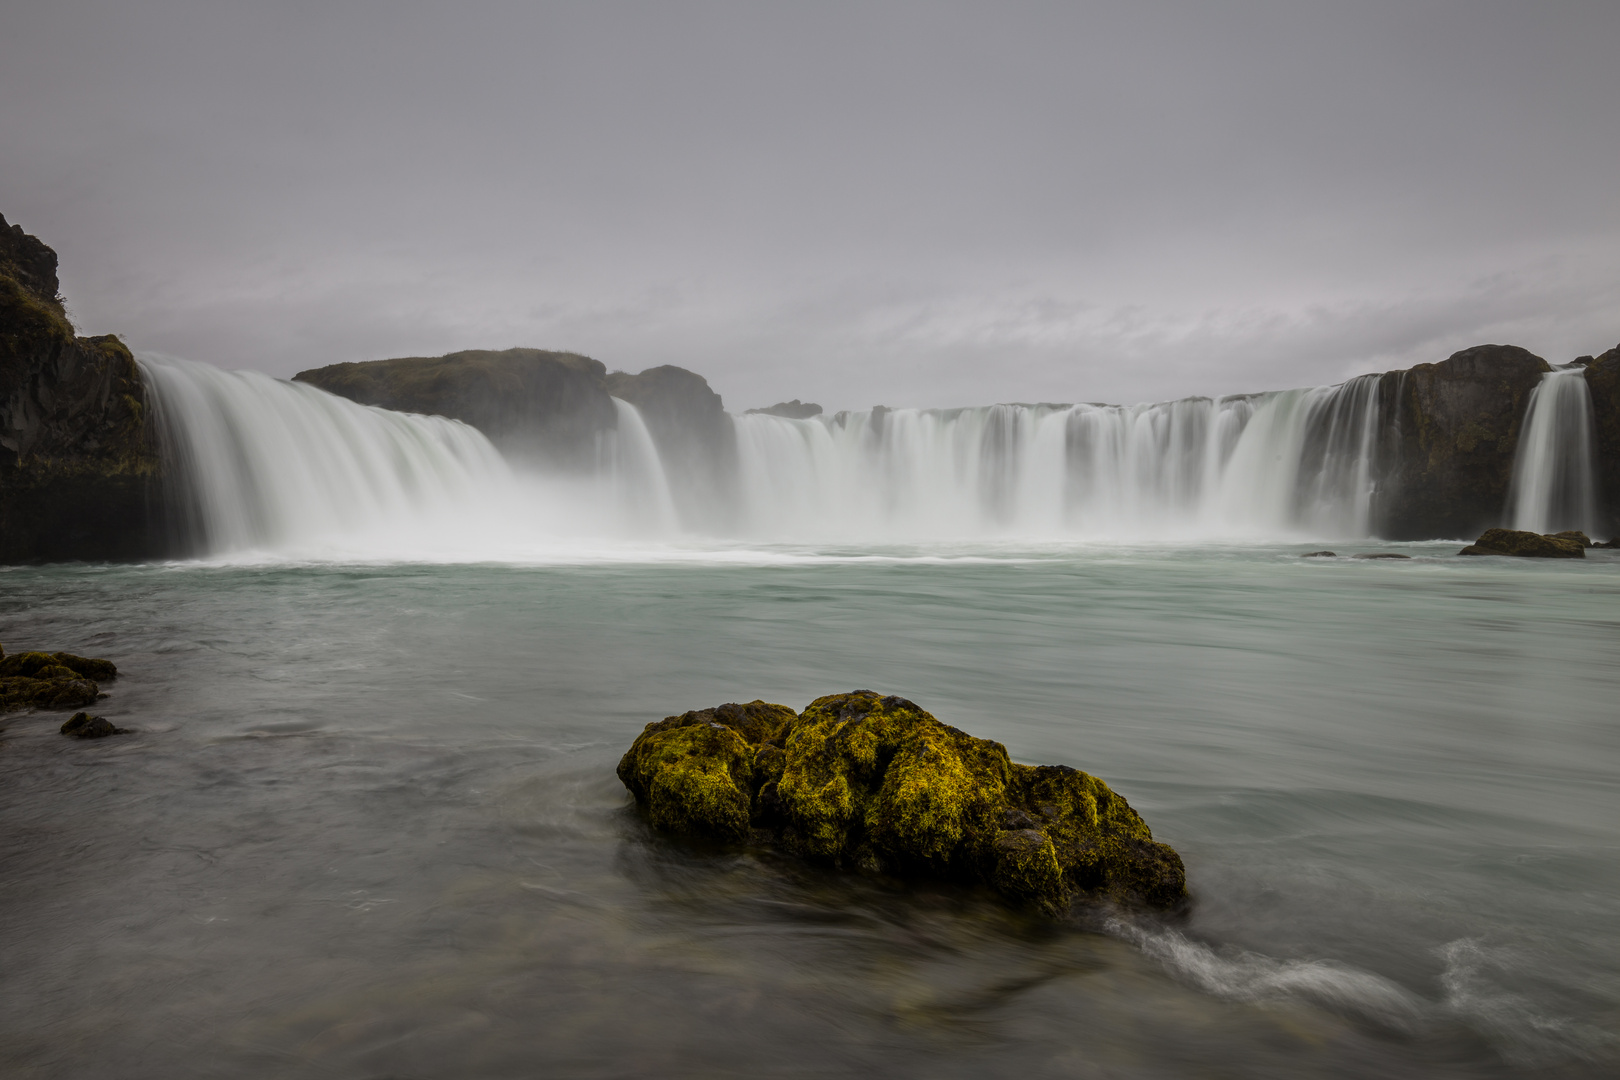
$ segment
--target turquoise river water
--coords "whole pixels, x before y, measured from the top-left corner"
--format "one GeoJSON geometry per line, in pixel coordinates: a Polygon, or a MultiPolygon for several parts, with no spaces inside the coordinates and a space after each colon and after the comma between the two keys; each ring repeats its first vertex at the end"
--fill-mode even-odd
{"type": "Polygon", "coordinates": [[[638,1077],[642,1076],[1147,1077],[1595,1077],[1620,1071],[1620,555],[1557,562],[1456,558],[1456,544],[1389,546],[1412,560],[1299,559],[1305,545],[712,551],[569,565],[256,563],[0,570],[0,642],[110,657],[122,670],[100,712],[135,734],[92,742],[61,738],[56,712],[7,717],[0,750],[0,1075],[61,1077],[638,1077]],[[1034,920],[972,890],[844,875],[757,850],[692,847],[649,832],[612,770],[643,724],[675,712],[756,696],[801,708],[816,695],[858,688],[900,694],[1027,762],[1075,764],[1108,780],[1185,859],[1195,905],[1171,922],[1091,909],[1058,926],[1034,920]]]}

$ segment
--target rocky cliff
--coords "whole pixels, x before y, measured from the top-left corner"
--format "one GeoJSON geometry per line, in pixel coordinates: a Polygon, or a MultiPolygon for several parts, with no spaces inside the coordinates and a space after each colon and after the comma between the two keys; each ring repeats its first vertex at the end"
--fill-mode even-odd
{"type": "Polygon", "coordinates": [[[664,365],[633,375],[616,371],[606,378],[608,392],[638,407],[660,452],[676,502],[687,517],[686,525],[701,531],[725,528],[732,513],[737,465],[736,435],[732,418],[725,410],[721,396],[712,390],[703,377],[679,367],[664,365]]]}
{"type": "Polygon", "coordinates": [[[599,361],[571,353],[515,348],[502,351],[469,350],[438,357],[415,357],[339,364],[300,372],[294,378],[359,403],[409,412],[447,416],[477,427],[508,455],[570,466],[588,465],[595,457],[598,433],[616,426],[616,410],[603,384],[607,369],[599,361]]]}
{"type": "Polygon", "coordinates": [[[1378,388],[1381,420],[1380,479],[1374,510],[1374,529],[1385,538],[1401,540],[1472,537],[1502,522],[1520,434],[1531,394],[1550,367],[1544,360],[1517,346],[1480,345],[1456,353],[1444,361],[1383,374],[1378,388]]]}
{"type": "Polygon", "coordinates": [[[613,396],[636,405],[659,452],[678,506],[693,519],[687,524],[700,528],[728,511],[737,463],[732,417],[702,376],[669,364],[634,374],[619,371],[609,374],[600,362],[581,355],[526,349],[500,351],[466,351],[433,358],[407,358],[340,364],[301,372],[294,378],[363,404],[459,419],[481,430],[506,453],[564,466],[590,465],[597,452],[597,435],[617,426],[613,396]]]}
{"type": "Polygon", "coordinates": [[[1620,344],[1590,361],[1585,368],[1585,376],[1592,399],[1599,511],[1598,532],[1611,536],[1620,535],[1620,344]]]}
{"type": "Polygon", "coordinates": [[[79,338],[66,318],[58,290],[56,253],[0,216],[0,562],[136,559],[166,555],[171,545],[163,524],[160,460],[149,428],[147,394],[131,352],[114,336],[79,338]]]}

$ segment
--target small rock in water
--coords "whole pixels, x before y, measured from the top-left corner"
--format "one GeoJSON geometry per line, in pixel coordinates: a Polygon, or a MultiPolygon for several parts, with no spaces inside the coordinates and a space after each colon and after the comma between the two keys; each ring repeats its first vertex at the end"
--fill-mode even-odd
{"type": "Polygon", "coordinates": [[[1359,553],[1351,556],[1356,559],[1393,559],[1397,560],[1410,559],[1409,555],[1398,553],[1379,552],[1377,553],[1359,553]]]}
{"type": "Polygon", "coordinates": [[[90,715],[81,711],[64,723],[60,729],[62,734],[83,739],[92,739],[127,733],[124,729],[117,728],[103,717],[90,715]]]}
{"type": "Polygon", "coordinates": [[[1548,558],[1585,558],[1585,548],[1591,544],[1584,533],[1575,532],[1547,535],[1521,530],[1491,529],[1483,533],[1476,542],[1460,551],[1460,555],[1476,556],[1491,555],[1548,558]]]}
{"type": "Polygon", "coordinates": [[[1306,558],[1337,558],[1336,553],[1332,551],[1323,550],[1313,552],[1305,553],[1299,557],[1306,558]]]}
{"type": "Polygon", "coordinates": [[[1011,762],[1003,746],[945,725],[907,699],[859,691],[818,698],[801,713],[762,701],[718,706],[649,724],[621,760],[617,774],[659,829],[735,841],[766,839],[782,850],[818,861],[876,872],[983,882],[1008,897],[1059,915],[1075,900],[1094,899],[1157,909],[1176,909],[1187,902],[1184,866],[1174,849],[1156,841],[1139,815],[1102,780],[1067,766],[1029,766],[1011,762]]]}

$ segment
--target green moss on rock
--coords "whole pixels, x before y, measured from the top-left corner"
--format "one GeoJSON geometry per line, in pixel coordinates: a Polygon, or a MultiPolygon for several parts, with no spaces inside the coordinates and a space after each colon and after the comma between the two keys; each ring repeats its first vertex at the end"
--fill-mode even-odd
{"type": "Polygon", "coordinates": [[[1186,902],[1185,871],[1174,850],[1153,840],[1150,830],[1127,802],[1100,779],[1069,767],[1014,764],[1001,744],[951,728],[903,698],[859,691],[816,699],[800,716],[784,706],[757,701],[692,712],[649,725],[622,759],[617,772],[655,826],[671,831],[738,841],[752,835],[803,857],[868,871],[982,881],[1008,897],[1057,914],[1082,897],[1157,908],[1171,908],[1186,902]]]}
{"type": "Polygon", "coordinates": [[[0,646],[0,711],[15,711],[28,708],[65,709],[91,704],[103,696],[96,680],[116,679],[117,669],[110,661],[81,657],[64,652],[54,653],[31,651],[9,655],[0,646]]]}
{"type": "Polygon", "coordinates": [[[1493,555],[1550,558],[1584,558],[1586,548],[1592,545],[1584,533],[1572,532],[1550,535],[1537,534],[1533,532],[1498,528],[1486,530],[1474,544],[1463,549],[1459,554],[1474,556],[1493,555]]]}

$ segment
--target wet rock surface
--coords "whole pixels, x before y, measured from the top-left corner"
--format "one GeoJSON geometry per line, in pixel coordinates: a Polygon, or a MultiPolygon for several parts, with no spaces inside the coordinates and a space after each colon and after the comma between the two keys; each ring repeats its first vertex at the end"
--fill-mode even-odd
{"type": "Polygon", "coordinates": [[[1574,532],[1546,535],[1526,531],[1499,529],[1487,529],[1475,543],[1461,550],[1459,555],[1478,556],[1490,555],[1547,558],[1585,558],[1585,548],[1593,545],[1584,533],[1574,532]]]}
{"type": "Polygon", "coordinates": [[[1067,766],[1030,766],[1011,762],[1003,745],[948,727],[910,701],[864,690],[818,698],[801,713],[763,701],[717,706],[649,724],[620,762],[617,773],[656,828],[728,841],[762,841],[804,858],[868,872],[983,882],[1009,898],[1059,915],[1077,900],[1104,900],[1135,907],[1170,910],[1187,903],[1185,872],[1177,852],[1157,841],[1138,814],[1102,780],[1067,766]]]}
{"type": "Polygon", "coordinates": [[[0,711],[13,711],[30,708],[51,709],[69,709],[91,704],[103,697],[98,683],[117,678],[117,668],[111,661],[83,657],[63,652],[28,651],[9,655],[0,646],[0,711]]]}
{"type": "Polygon", "coordinates": [[[1351,557],[1355,559],[1370,560],[1409,560],[1411,556],[1400,553],[1378,552],[1371,553],[1357,553],[1351,557]]]}
{"type": "Polygon", "coordinates": [[[60,730],[62,735],[84,739],[93,739],[129,733],[123,729],[116,728],[111,722],[100,716],[92,716],[84,712],[76,714],[63,724],[60,730]]]}

